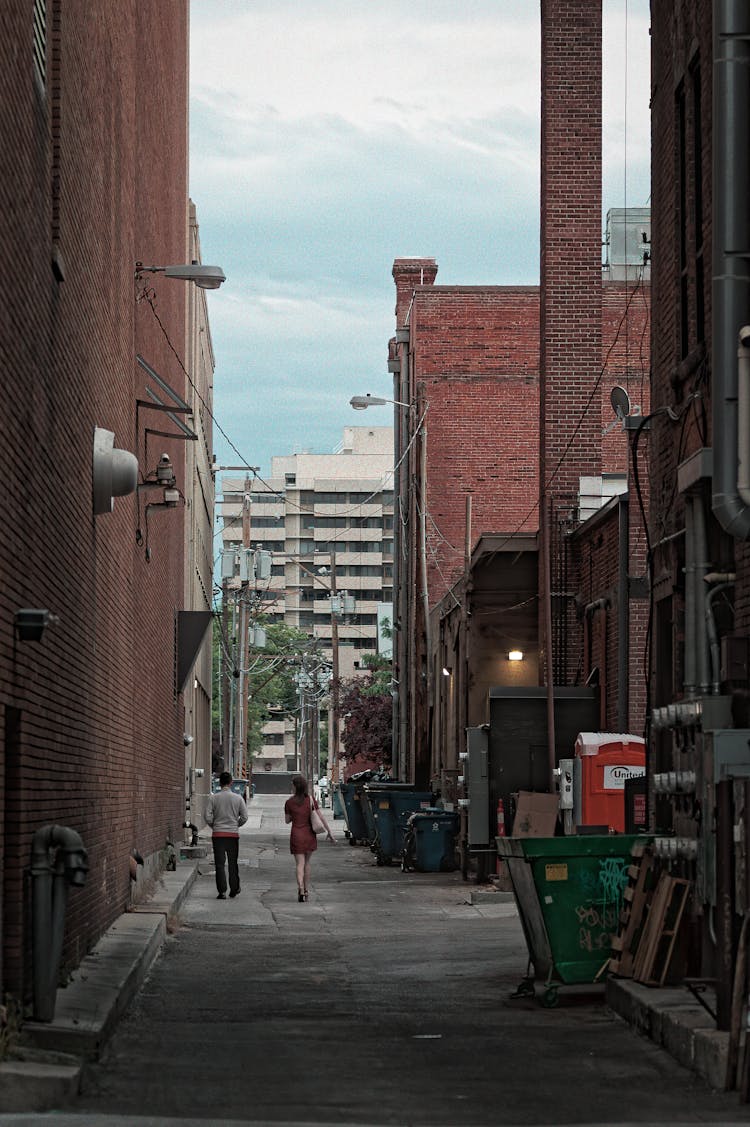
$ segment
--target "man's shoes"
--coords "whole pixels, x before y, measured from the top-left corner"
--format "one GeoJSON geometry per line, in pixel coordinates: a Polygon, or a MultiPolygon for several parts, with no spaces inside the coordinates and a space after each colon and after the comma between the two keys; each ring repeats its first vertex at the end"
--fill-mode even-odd
{"type": "Polygon", "coordinates": [[[229,892],[229,896],[230,898],[234,898],[240,894],[240,890],[238,889],[238,890],[229,892]]]}
{"type": "Polygon", "coordinates": [[[218,899],[222,900],[226,899],[226,897],[225,893],[218,893],[217,898],[218,899]]]}

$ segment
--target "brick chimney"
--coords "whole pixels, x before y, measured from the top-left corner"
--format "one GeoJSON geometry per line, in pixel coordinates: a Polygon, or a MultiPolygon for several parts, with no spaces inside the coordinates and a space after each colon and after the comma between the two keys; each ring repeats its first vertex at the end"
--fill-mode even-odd
{"type": "Polygon", "coordinates": [[[565,457],[549,492],[564,505],[578,493],[578,475],[598,475],[601,471],[601,418],[599,393],[588,404],[601,368],[602,114],[602,0],[541,0],[541,342],[540,368],[541,379],[540,484],[547,482],[564,453],[565,457]]]}
{"type": "Polygon", "coordinates": [[[395,311],[397,328],[403,327],[406,321],[414,288],[421,285],[433,285],[439,269],[434,258],[399,258],[394,261],[392,272],[396,287],[397,294],[395,311]]]}

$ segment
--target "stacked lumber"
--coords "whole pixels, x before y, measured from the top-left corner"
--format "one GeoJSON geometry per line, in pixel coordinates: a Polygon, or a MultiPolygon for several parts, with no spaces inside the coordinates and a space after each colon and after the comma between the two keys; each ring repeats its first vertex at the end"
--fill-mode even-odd
{"type": "Polygon", "coordinates": [[[629,977],[644,984],[662,986],[667,978],[690,889],[691,881],[673,877],[664,871],[658,872],[656,860],[650,847],[642,847],[628,871],[629,882],[623,894],[623,906],[618,934],[613,940],[609,970],[622,977],[629,977]]]}

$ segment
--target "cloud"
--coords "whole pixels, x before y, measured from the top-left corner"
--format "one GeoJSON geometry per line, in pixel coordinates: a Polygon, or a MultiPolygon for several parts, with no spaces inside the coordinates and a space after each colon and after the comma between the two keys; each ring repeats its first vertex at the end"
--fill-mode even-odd
{"type": "MultiPolygon", "coordinates": [[[[440,284],[526,284],[538,281],[539,199],[539,9],[527,0],[377,0],[251,0],[191,0],[191,194],[197,206],[204,260],[222,264],[229,281],[208,299],[216,357],[215,404],[217,416],[252,464],[263,464],[303,443],[326,451],[336,446],[344,426],[363,423],[347,406],[352,393],[389,395],[385,345],[394,328],[393,259],[407,255],[429,255],[438,260],[440,284]]],[[[648,0],[606,0],[604,208],[644,202],[648,187],[648,0]]]]}

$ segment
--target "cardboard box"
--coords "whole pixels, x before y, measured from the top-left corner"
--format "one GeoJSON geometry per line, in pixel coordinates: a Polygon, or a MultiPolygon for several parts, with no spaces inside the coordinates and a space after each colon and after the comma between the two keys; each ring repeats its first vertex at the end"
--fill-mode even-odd
{"type": "Polygon", "coordinates": [[[512,830],[512,837],[554,837],[559,811],[559,795],[539,792],[531,792],[521,791],[518,795],[515,817],[512,830]]]}

